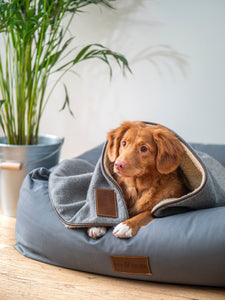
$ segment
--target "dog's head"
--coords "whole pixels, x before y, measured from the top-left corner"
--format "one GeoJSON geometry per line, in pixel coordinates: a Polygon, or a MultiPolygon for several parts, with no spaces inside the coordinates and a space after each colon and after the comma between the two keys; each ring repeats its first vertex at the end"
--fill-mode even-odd
{"type": "Polygon", "coordinates": [[[184,152],[184,150],[179,140],[174,133],[161,125],[149,126],[141,122],[132,122],[126,121],[119,127],[113,130],[108,133],[108,140],[107,149],[109,160],[114,163],[114,172],[120,176],[126,177],[141,176],[148,174],[154,171],[157,171],[162,174],[169,174],[179,167],[181,157],[184,152]]]}

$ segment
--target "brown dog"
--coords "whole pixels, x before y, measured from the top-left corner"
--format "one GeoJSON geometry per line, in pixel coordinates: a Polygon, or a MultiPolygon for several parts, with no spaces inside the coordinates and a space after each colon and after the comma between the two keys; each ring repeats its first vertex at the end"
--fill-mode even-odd
{"type": "MultiPolygon", "coordinates": [[[[151,211],[154,206],[163,199],[180,197],[185,194],[187,190],[178,171],[180,160],[184,150],[179,140],[174,133],[161,125],[151,126],[141,122],[124,122],[120,127],[109,132],[108,137],[107,151],[109,159],[113,164],[113,168],[114,176],[122,189],[128,210],[130,218],[116,226],[113,233],[116,237],[123,238],[129,238],[135,235],[141,227],[147,224],[153,219],[151,211]]],[[[102,236],[107,230],[103,227],[95,227],[88,230],[89,236],[94,238],[102,236]]]]}

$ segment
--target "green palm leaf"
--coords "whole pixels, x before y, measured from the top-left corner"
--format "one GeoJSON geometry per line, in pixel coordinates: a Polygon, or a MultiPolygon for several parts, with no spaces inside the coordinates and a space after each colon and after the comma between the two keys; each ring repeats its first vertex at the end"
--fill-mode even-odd
{"type": "MultiPolygon", "coordinates": [[[[75,71],[76,64],[91,59],[97,59],[103,62],[108,66],[111,78],[113,69],[112,63],[114,60],[124,74],[127,71],[131,72],[127,61],[125,57],[119,53],[113,51],[99,44],[91,44],[84,47],[79,51],[76,51],[73,59],[69,58],[74,51],[68,48],[74,37],[66,38],[72,21],[76,14],[82,12],[85,7],[92,4],[97,5],[103,5],[112,9],[115,0],[16,0],[9,1],[5,0],[0,0],[0,33],[4,39],[4,48],[1,44],[0,53],[0,88],[2,96],[5,100],[0,102],[0,125],[7,135],[9,143],[24,144],[36,143],[38,135],[41,118],[51,94],[57,84],[68,71],[75,71]],[[46,92],[49,78],[53,72],[59,72],[60,76],[47,96],[46,92]]],[[[73,115],[70,106],[68,91],[64,84],[65,94],[65,100],[62,109],[68,108],[71,115],[73,115]]]]}

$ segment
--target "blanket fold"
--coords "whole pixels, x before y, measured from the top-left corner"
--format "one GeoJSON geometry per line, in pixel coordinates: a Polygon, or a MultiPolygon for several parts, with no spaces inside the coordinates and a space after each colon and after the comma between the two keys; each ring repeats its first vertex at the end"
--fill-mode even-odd
{"type": "Polygon", "coordinates": [[[95,167],[84,160],[78,159],[64,160],[52,173],[49,179],[49,192],[52,203],[58,215],[65,225],[69,227],[85,227],[95,225],[113,226],[125,220],[129,217],[125,203],[120,189],[111,178],[107,176],[102,169],[101,158],[95,167]],[[101,198],[103,194],[104,199],[101,198]]]}
{"type": "MultiPolygon", "coordinates": [[[[122,191],[112,175],[112,167],[109,161],[107,153],[107,141],[96,167],[83,159],[72,159],[63,161],[51,172],[49,180],[49,195],[53,206],[59,218],[66,226],[74,228],[78,227],[101,226],[113,226],[129,218],[129,217],[122,191]]],[[[225,206],[225,168],[217,161],[207,154],[193,150],[193,148],[180,137],[177,135],[185,151],[180,164],[180,168],[184,177],[185,182],[190,191],[189,193],[179,198],[167,199],[161,200],[152,210],[153,217],[162,217],[187,211],[221,206],[225,206]]],[[[157,124],[148,123],[149,127],[157,124]]]]}

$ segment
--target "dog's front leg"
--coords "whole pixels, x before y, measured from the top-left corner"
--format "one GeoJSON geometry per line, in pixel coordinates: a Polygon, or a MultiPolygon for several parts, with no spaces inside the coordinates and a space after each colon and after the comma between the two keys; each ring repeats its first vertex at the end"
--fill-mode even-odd
{"type": "Polygon", "coordinates": [[[121,238],[129,238],[135,236],[138,231],[141,227],[147,225],[151,220],[152,222],[153,218],[150,212],[146,211],[139,214],[119,224],[114,228],[113,233],[116,237],[121,238]]]}
{"type": "Polygon", "coordinates": [[[96,239],[102,237],[104,234],[105,236],[106,231],[107,231],[106,227],[100,226],[95,226],[97,227],[92,227],[88,228],[87,232],[89,236],[90,237],[96,239]]]}

